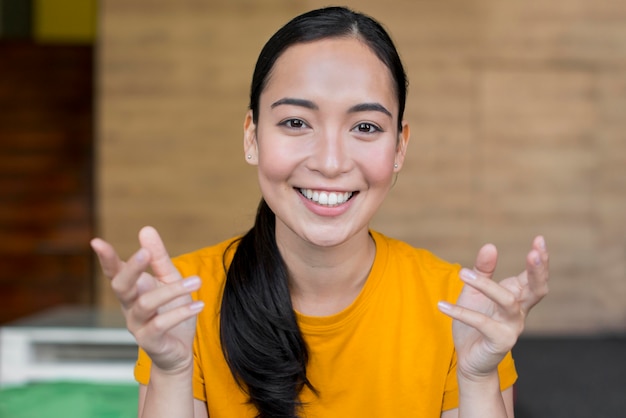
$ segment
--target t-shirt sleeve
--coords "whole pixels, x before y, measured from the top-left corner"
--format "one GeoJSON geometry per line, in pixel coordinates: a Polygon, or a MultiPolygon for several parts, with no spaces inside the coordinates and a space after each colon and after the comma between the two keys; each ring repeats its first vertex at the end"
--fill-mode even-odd
{"type": "Polygon", "coordinates": [[[151,360],[142,348],[138,348],[138,356],[135,364],[134,373],[135,380],[139,383],[145,385],[149,383],[151,363],[151,360]]]}
{"type": "MultiPolygon", "coordinates": [[[[447,378],[442,407],[442,411],[458,408],[459,404],[459,393],[457,377],[457,371],[456,352],[455,352],[447,378]]],[[[501,362],[498,367],[498,371],[500,382],[500,389],[503,391],[511,387],[516,381],[518,377],[513,358],[510,351],[501,362]]]]}
{"type": "Polygon", "coordinates": [[[198,345],[198,340],[197,335],[194,341],[194,351],[193,349],[194,357],[194,369],[192,382],[193,386],[193,396],[197,399],[206,402],[207,400],[206,395],[204,374],[198,357],[199,350],[198,345]]]}

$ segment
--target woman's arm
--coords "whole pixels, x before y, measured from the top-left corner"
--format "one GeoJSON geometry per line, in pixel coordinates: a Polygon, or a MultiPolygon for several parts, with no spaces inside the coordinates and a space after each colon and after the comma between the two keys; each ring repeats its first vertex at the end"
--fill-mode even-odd
{"type": "MultiPolygon", "coordinates": [[[[193,398],[190,392],[186,390],[187,386],[186,381],[181,385],[177,385],[174,381],[170,381],[171,383],[176,385],[172,391],[168,391],[165,387],[165,393],[169,393],[178,401],[183,398],[192,399],[193,418],[208,418],[208,413],[207,404],[204,402],[193,398]]],[[[156,402],[150,402],[151,407],[155,406],[160,408],[163,413],[172,417],[179,417],[181,410],[171,408],[177,408],[176,402],[168,402],[166,395],[156,402]]],[[[150,391],[150,387],[145,385],[140,385],[139,390],[138,415],[139,418],[144,417],[144,407],[147,395],[150,391]]],[[[146,417],[151,416],[150,411],[146,411],[146,417]]]]}
{"type": "MultiPolygon", "coordinates": [[[[478,403],[474,406],[467,405],[472,409],[480,411],[485,405],[497,404],[500,401],[496,398],[501,397],[508,418],[514,418],[513,388],[509,388],[501,392],[498,390],[497,395],[494,395],[490,392],[482,392],[477,395],[471,397],[468,401],[478,403]],[[485,399],[481,399],[483,394],[485,395],[485,399]],[[490,398],[494,396],[494,400],[490,398]]],[[[441,414],[441,418],[459,418],[459,409],[455,409],[451,410],[445,411],[441,414]]],[[[473,392],[470,388],[466,388],[469,392],[473,392]]],[[[476,389],[481,390],[477,386],[476,389]]],[[[479,414],[479,416],[483,416],[479,414]]]]}
{"type": "Polygon", "coordinates": [[[455,305],[440,301],[439,310],[453,318],[453,335],[457,358],[457,375],[459,390],[459,401],[458,418],[512,418],[511,408],[506,406],[500,392],[497,366],[513,347],[524,328],[526,318],[529,312],[548,292],[548,271],[549,259],[543,237],[536,237],[526,258],[526,270],[517,276],[508,278],[498,282],[494,281],[493,277],[497,261],[497,251],[494,245],[486,245],[479,251],[473,270],[462,269],[460,275],[465,285],[455,305]]]}
{"type": "Polygon", "coordinates": [[[133,334],[138,344],[148,355],[152,361],[150,384],[140,391],[139,417],[152,418],[167,417],[196,418],[192,389],[193,361],[192,347],[196,326],[196,316],[204,304],[192,300],[191,293],[199,288],[201,283],[198,277],[183,279],[171,261],[162,241],[154,228],[146,227],[141,230],[139,236],[141,249],[126,262],[121,261],[113,247],[102,239],[94,239],[91,244],[99,259],[105,275],[110,279],[112,288],[121,305],[129,331],[133,334]],[[152,270],[152,274],[147,273],[148,268],[152,270]]]}

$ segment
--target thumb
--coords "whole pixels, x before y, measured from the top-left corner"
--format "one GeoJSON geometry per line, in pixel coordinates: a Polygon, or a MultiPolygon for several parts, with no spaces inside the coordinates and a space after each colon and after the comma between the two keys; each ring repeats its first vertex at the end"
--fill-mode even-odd
{"type": "Polygon", "coordinates": [[[488,278],[492,279],[496,268],[498,255],[496,246],[492,244],[485,244],[479,251],[477,255],[474,268],[476,272],[488,278]]]}
{"type": "Polygon", "coordinates": [[[150,226],[146,226],[139,231],[139,239],[141,246],[149,251],[151,255],[151,259],[150,266],[156,278],[163,283],[170,283],[181,279],[179,272],[173,264],[161,238],[156,229],[150,226]]]}

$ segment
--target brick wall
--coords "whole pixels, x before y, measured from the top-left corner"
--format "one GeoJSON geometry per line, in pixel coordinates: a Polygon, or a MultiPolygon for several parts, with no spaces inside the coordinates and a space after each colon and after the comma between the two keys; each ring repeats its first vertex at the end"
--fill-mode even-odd
{"type": "Polygon", "coordinates": [[[93,48],[89,45],[44,45],[26,41],[2,41],[0,48],[0,324],[60,304],[90,304],[94,302],[93,256],[88,241],[93,232],[92,200],[93,106],[93,48]]]}
{"type": "MultiPolygon", "coordinates": [[[[470,265],[481,243],[492,241],[501,249],[500,276],[519,272],[533,235],[545,233],[552,252],[551,294],[529,318],[528,333],[595,333],[626,330],[626,114],[626,3],[603,0],[507,1],[366,1],[345,2],[380,19],[390,30],[403,56],[411,84],[406,116],[413,128],[407,161],[395,187],[372,225],[388,234],[432,250],[448,259],[470,265]]],[[[115,243],[124,256],[136,250],[136,231],[148,223],[160,229],[173,255],[241,233],[250,226],[259,195],[254,170],[243,161],[241,125],[247,104],[247,92],[254,62],[263,42],[286,20],[300,12],[327,4],[320,1],[237,1],[106,0],[101,7],[99,64],[98,209],[100,234],[115,243]]],[[[102,280],[101,304],[115,303],[102,280]]]]}

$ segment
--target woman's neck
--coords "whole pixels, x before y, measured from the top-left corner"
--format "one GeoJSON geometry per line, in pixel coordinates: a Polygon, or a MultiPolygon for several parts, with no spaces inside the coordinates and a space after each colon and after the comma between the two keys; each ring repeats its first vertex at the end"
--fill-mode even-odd
{"type": "Polygon", "coordinates": [[[290,239],[281,241],[277,233],[277,244],[288,269],[292,301],[294,308],[300,313],[310,316],[327,316],[340,312],[351,304],[358,295],[365,284],[375,257],[376,251],[375,243],[366,228],[347,241],[331,247],[319,247],[300,239],[294,240],[290,239]]]}

